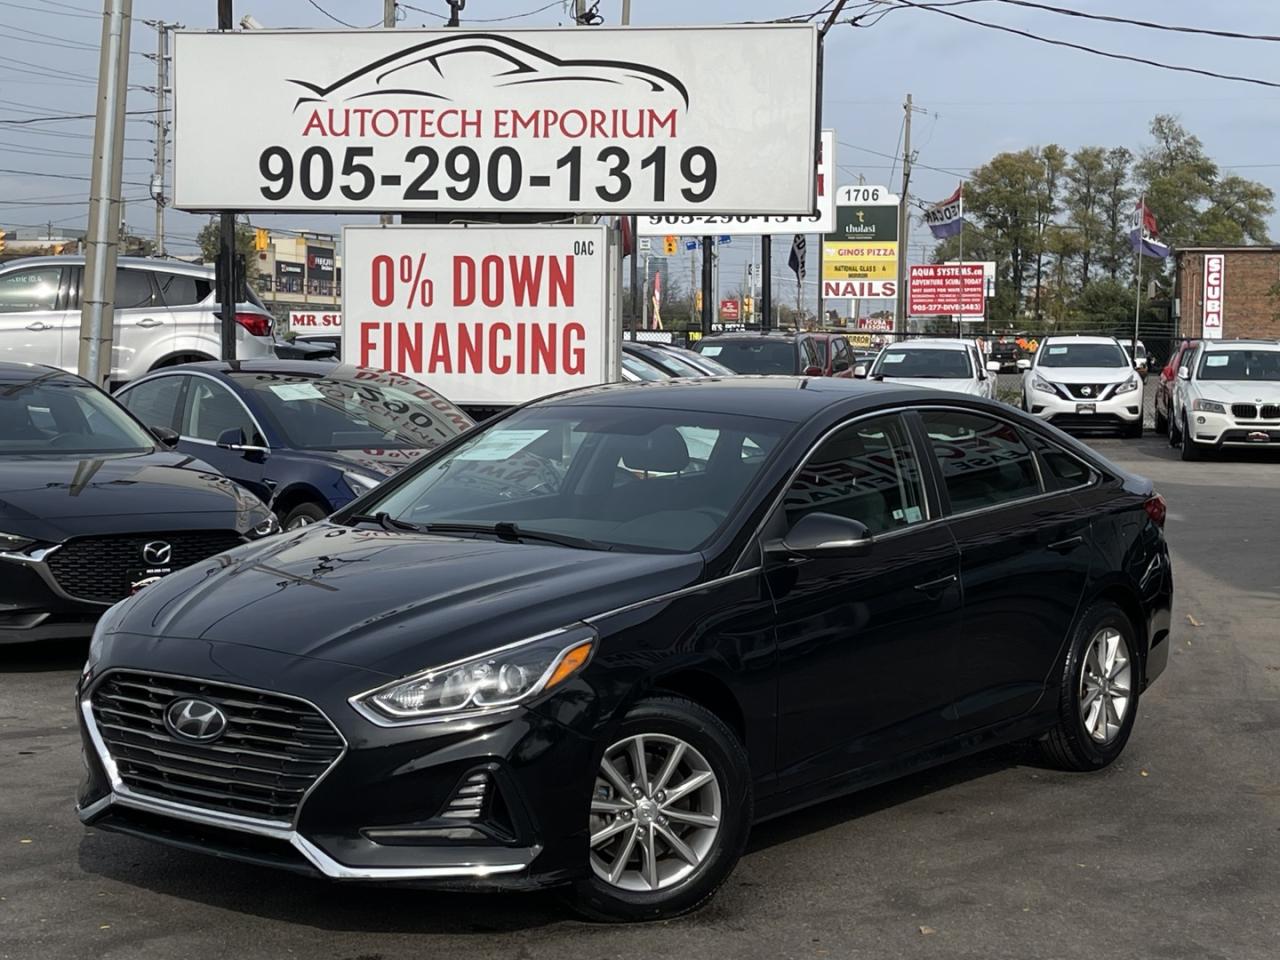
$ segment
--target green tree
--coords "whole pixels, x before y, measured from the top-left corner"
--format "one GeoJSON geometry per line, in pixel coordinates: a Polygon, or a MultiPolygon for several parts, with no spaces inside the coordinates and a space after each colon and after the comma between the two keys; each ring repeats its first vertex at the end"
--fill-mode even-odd
{"type": "Polygon", "coordinates": [[[1066,171],[1067,184],[1064,201],[1067,223],[1074,232],[1077,245],[1079,288],[1083,288],[1089,282],[1096,259],[1095,250],[1100,247],[1107,226],[1103,217],[1107,162],[1106,150],[1100,147],[1087,147],[1076,150],[1066,171]]]}
{"type": "Polygon", "coordinates": [[[1208,201],[1218,177],[1218,166],[1205,154],[1203,143],[1181,125],[1177,118],[1167,115],[1158,115],[1151,122],[1150,131],[1154,143],[1144,149],[1134,169],[1139,188],[1148,206],[1158,217],[1162,238],[1177,245],[1186,246],[1198,242],[1201,204],[1208,201]]]}
{"type": "Polygon", "coordinates": [[[1131,205],[1135,195],[1129,181],[1134,155],[1125,147],[1116,147],[1107,151],[1102,172],[1101,216],[1105,226],[1104,235],[1097,256],[1100,266],[1112,281],[1119,281],[1132,257],[1126,236],[1132,216],[1131,205]]]}
{"type": "Polygon", "coordinates": [[[1029,272],[1033,271],[1040,243],[1039,224],[1041,192],[1044,175],[1042,159],[1038,151],[1028,149],[1014,153],[1002,153],[974,171],[967,189],[967,208],[971,210],[982,234],[990,243],[991,258],[997,263],[997,300],[990,305],[993,320],[1017,325],[1029,272]]]}
{"type": "Polygon", "coordinates": [[[1199,242],[1208,245],[1241,245],[1247,242],[1262,244],[1270,243],[1265,221],[1274,213],[1274,194],[1272,190],[1259,183],[1234,175],[1227,175],[1218,180],[1210,190],[1209,205],[1200,218],[1199,242]]]}
{"type": "MultiPolygon", "coordinates": [[[[254,229],[247,224],[237,223],[235,227],[235,242],[236,252],[244,257],[247,283],[255,286],[258,278],[258,259],[255,249],[255,238],[254,229]]],[[[216,263],[221,247],[221,232],[219,218],[211,215],[209,222],[199,231],[196,238],[200,248],[202,261],[211,264],[216,263]]]]}

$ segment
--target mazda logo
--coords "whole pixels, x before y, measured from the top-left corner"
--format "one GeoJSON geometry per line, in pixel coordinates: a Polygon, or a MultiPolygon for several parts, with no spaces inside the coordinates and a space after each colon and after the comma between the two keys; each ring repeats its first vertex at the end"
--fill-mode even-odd
{"type": "Polygon", "coordinates": [[[166,727],[175,737],[185,740],[206,743],[216,740],[225,732],[228,725],[227,717],[218,706],[204,700],[187,698],[173,701],[165,711],[164,720],[166,727]]]}
{"type": "Polygon", "coordinates": [[[162,541],[153,541],[145,544],[142,548],[142,557],[146,563],[157,566],[169,564],[172,558],[172,547],[170,543],[162,541]]]}

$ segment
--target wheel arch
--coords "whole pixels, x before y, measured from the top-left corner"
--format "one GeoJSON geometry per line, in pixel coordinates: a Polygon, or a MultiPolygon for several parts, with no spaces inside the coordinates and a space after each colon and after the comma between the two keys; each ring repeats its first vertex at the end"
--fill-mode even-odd
{"type": "Polygon", "coordinates": [[[326,513],[330,513],[334,508],[328,499],[316,488],[306,482],[300,482],[292,484],[276,493],[272,499],[271,508],[283,522],[288,513],[303,503],[313,503],[323,509],[326,513]]]}
{"type": "Polygon", "coordinates": [[[720,718],[735,734],[745,747],[748,743],[746,715],[741,704],[729,685],[712,670],[704,666],[682,667],[654,678],[647,692],[675,694],[700,705],[720,718]]]}
{"type": "Polygon", "coordinates": [[[198,362],[215,360],[216,356],[209,355],[206,351],[191,349],[171,351],[165,354],[153,362],[146,372],[152,372],[164,368],[187,362],[198,362]]]}
{"type": "Polygon", "coordinates": [[[1121,609],[1133,628],[1143,662],[1144,676],[1146,660],[1149,650],[1150,640],[1147,623],[1137,592],[1130,586],[1116,581],[1103,586],[1084,606],[1083,610],[1100,601],[1111,602],[1121,609]]]}

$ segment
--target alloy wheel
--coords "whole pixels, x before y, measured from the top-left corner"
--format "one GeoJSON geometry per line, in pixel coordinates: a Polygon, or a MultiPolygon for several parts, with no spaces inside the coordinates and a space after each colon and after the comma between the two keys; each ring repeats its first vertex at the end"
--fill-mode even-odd
{"type": "Polygon", "coordinates": [[[1132,663],[1128,642],[1120,632],[1112,627],[1103,627],[1092,638],[1086,651],[1080,681],[1079,699],[1081,718],[1085,728],[1094,741],[1103,744],[1110,743],[1120,732],[1132,699],[1132,663]]]}
{"type": "Polygon", "coordinates": [[[305,526],[313,524],[314,522],[310,517],[304,516],[298,516],[289,523],[287,527],[288,530],[295,530],[305,526]]]}
{"type": "Polygon", "coordinates": [[[711,854],[721,828],[722,791],[716,775],[703,755],[689,743],[670,735],[646,734],[625,738],[605,750],[596,779],[590,807],[590,859],[594,874],[607,884],[627,891],[646,892],[669,888],[691,875],[711,854]]]}

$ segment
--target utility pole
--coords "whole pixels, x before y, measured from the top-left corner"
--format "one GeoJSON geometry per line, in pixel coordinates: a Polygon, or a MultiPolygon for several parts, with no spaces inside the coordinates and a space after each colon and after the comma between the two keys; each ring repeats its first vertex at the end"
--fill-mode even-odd
{"type": "MultiPolygon", "coordinates": [[[[220,248],[216,274],[217,296],[220,314],[220,360],[229,361],[236,359],[235,314],[239,291],[236,274],[235,223],[235,211],[220,211],[220,248]]],[[[217,29],[222,30],[233,30],[233,0],[218,0],[217,6],[218,18],[217,29]]],[[[234,144],[228,144],[228,152],[234,151],[234,144]]]]}
{"type": "MultiPolygon", "coordinates": [[[[396,24],[396,11],[397,5],[396,0],[384,0],[383,28],[388,29],[393,29],[396,24]]],[[[394,223],[394,215],[387,213],[382,213],[379,219],[382,225],[390,225],[394,223]]]]}
{"type": "Polygon", "coordinates": [[[449,19],[446,26],[455,28],[460,26],[460,13],[465,7],[466,0],[447,0],[451,9],[449,19]]]}
{"type": "Polygon", "coordinates": [[[906,304],[907,255],[909,236],[909,188],[912,164],[911,135],[911,128],[913,109],[913,101],[911,93],[907,95],[904,105],[905,116],[904,128],[903,171],[898,223],[898,244],[899,250],[897,284],[897,298],[895,304],[895,331],[899,334],[905,333],[906,321],[906,304]]]}
{"type": "Polygon", "coordinates": [[[78,370],[82,376],[99,386],[105,386],[111,374],[114,318],[113,309],[119,237],[119,209],[121,188],[132,0],[104,0],[95,124],[86,261],[81,313],[78,370]]]}
{"type": "Polygon", "coordinates": [[[165,208],[167,204],[167,135],[169,127],[167,113],[167,97],[169,86],[169,31],[176,25],[154,20],[153,25],[157,32],[157,40],[156,133],[154,169],[151,190],[156,205],[155,218],[156,252],[158,256],[166,256],[165,235],[165,208]]]}
{"type": "Polygon", "coordinates": [[[768,332],[772,327],[772,275],[771,236],[766,234],[761,237],[762,244],[761,251],[761,332],[768,332]]]}
{"type": "Polygon", "coordinates": [[[703,236],[702,241],[703,260],[702,265],[702,285],[703,301],[701,319],[702,334],[706,336],[712,332],[713,319],[714,315],[712,298],[714,293],[713,286],[713,258],[715,237],[711,236],[703,236]]]}

